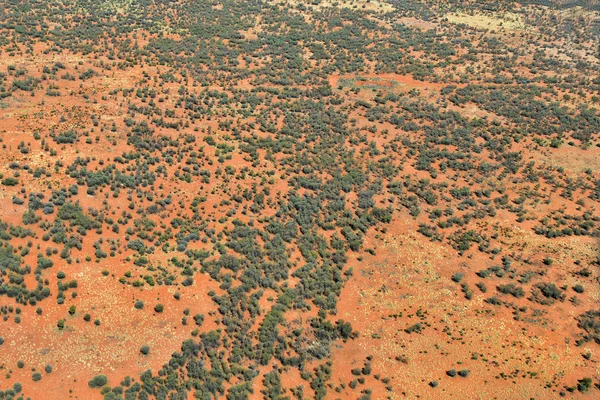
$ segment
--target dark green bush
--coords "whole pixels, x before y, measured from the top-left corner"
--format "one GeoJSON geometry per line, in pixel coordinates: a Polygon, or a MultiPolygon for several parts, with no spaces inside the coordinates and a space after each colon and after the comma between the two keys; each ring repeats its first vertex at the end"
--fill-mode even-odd
{"type": "Polygon", "coordinates": [[[95,388],[105,386],[108,382],[108,378],[104,375],[97,375],[88,382],[88,386],[91,388],[95,388]]]}

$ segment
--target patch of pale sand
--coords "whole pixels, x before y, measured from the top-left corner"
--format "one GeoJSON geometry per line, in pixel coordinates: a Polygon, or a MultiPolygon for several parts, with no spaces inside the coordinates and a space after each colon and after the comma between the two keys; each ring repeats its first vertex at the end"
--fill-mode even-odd
{"type": "Polygon", "coordinates": [[[463,13],[450,13],[445,15],[448,21],[455,24],[463,24],[477,29],[501,31],[512,31],[519,30],[524,31],[533,30],[533,27],[529,26],[523,21],[523,17],[519,14],[508,12],[502,14],[496,13],[484,14],[475,12],[471,14],[463,13]]]}
{"type": "Polygon", "coordinates": [[[594,173],[600,172],[600,149],[594,146],[587,149],[583,149],[579,147],[564,145],[558,149],[550,148],[545,149],[544,154],[540,154],[535,158],[543,164],[554,167],[561,167],[566,171],[580,173],[590,169],[594,173]]]}
{"type": "MultiPolygon", "coordinates": [[[[581,17],[594,19],[595,18],[600,18],[600,12],[590,8],[586,8],[579,6],[573,7],[566,7],[555,11],[557,15],[566,18],[577,18],[581,17]]],[[[554,3],[560,4],[564,4],[570,2],[570,0],[553,0],[554,3]]],[[[588,2],[590,6],[600,3],[598,0],[589,0],[588,2]]]]}
{"type": "Polygon", "coordinates": [[[104,10],[109,11],[120,14],[126,14],[132,10],[132,6],[134,2],[133,0],[105,0],[101,6],[104,10]]]}
{"type": "Polygon", "coordinates": [[[447,108],[452,111],[456,111],[460,113],[464,117],[473,119],[474,118],[482,118],[486,117],[490,121],[496,120],[503,123],[507,123],[507,119],[492,112],[483,109],[472,103],[468,103],[462,106],[455,106],[454,104],[450,103],[447,108]]]}

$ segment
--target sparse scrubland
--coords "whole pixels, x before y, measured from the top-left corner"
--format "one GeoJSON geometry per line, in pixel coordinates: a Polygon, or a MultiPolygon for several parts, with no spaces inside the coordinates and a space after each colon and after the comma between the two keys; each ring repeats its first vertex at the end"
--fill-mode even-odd
{"type": "Polygon", "coordinates": [[[591,398],[598,396],[600,349],[600,8],[595,1],[482,2],[478,1],[114,0],[0,1],[0,399],[313,399],[490,398],[510,399],[591,398]]]}

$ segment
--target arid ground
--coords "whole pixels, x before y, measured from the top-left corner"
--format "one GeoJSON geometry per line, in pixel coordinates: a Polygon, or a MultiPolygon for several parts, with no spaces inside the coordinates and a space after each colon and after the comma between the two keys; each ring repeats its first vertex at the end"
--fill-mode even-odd
{"type": "Polygon", "coordinates": [[[0,1],[0,393],[0,399],[442,399],[511,399],[598,398],[600,389],[600,7],[595,1],[493,2],[420,0],[262,1],[218,0],[0,1]]]}

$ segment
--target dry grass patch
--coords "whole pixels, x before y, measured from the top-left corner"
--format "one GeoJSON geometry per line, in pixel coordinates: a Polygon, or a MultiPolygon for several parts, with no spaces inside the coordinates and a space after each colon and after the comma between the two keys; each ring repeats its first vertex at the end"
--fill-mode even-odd
{"type": "Polygon", "coordinates": [[[464,13],[450,13],[445,16],[449,22],[456,24],[463,24],[477,29],[501,31],[530,30],[531,28],[526,25],[521,15],[508,12],[501,15],[499,14],[488,14],[474,13],[470,14],[464,13]]]}

